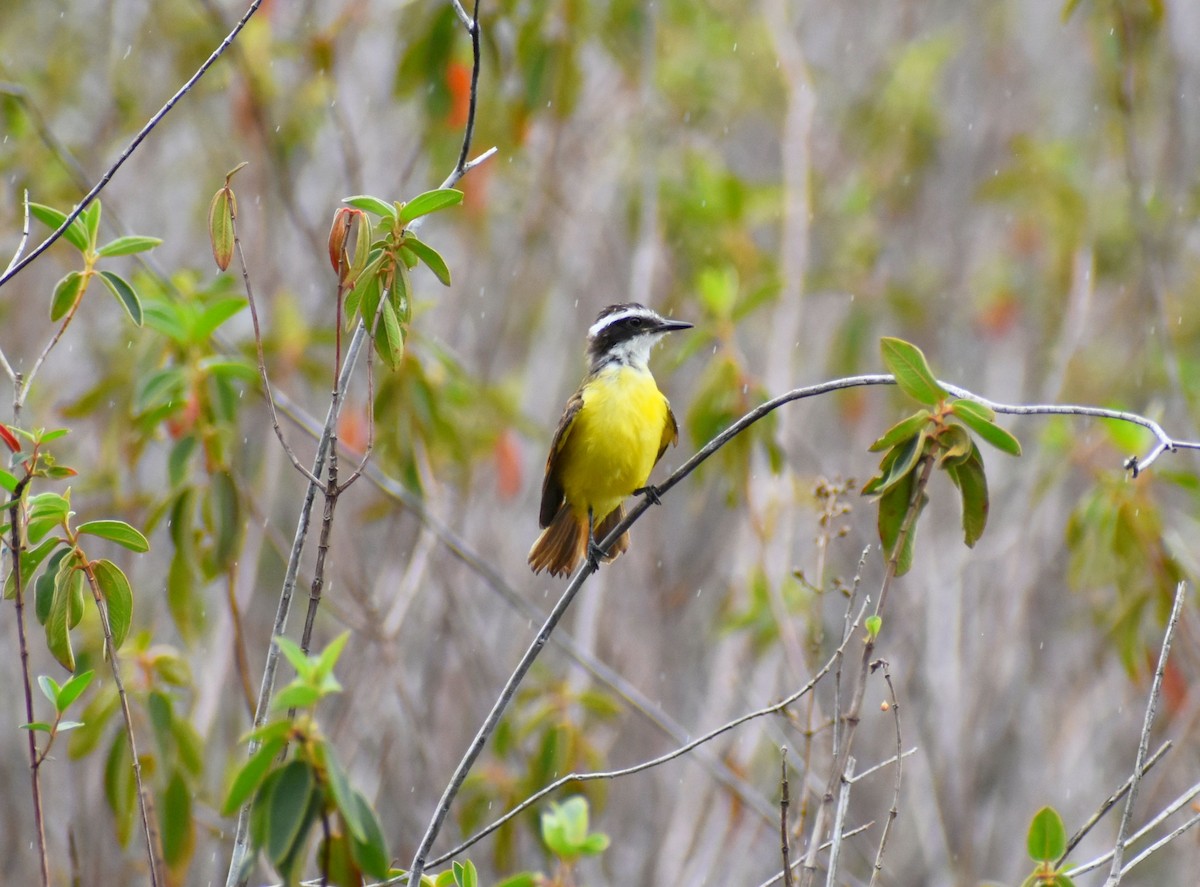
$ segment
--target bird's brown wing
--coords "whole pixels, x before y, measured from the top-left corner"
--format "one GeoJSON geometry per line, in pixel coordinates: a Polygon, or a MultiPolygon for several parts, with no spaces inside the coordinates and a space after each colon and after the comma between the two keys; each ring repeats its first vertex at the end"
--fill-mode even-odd
{"type": "Polygon", "coordinates": [[[557,458],[571,431],[574,420],[583,404],[581,389],[575,393],[568,401],[553,437],[545,469],[539,516],[539,523],[542,528],[549,526],[563,503],[564,493],[557,471],[557,458]]]}
{"type": "Polygon", "coordinates": [[[667,407],[667,420],[664,424],[660,445],[655,461],[655,465],[661,458],[668,446],[677,444],[678,440],[678,426],[674,415],[668,402],[667,407]]]}

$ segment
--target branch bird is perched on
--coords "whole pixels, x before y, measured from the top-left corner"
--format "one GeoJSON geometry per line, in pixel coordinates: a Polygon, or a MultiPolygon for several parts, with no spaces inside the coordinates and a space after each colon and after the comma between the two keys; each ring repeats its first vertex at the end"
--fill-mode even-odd
{"type": "Polygon", "coordinates": [[[666,397],[660,392],[647,365],[652,346],[669,332],[692,327],[690,323],[666,319],[638,303],[616,304],[602,310],[588,333],[589,373],[566,405],[552,441],[545,471],[539,517],[542,530],[527,559],[535,574],[545,569],[557,577],[572,572],[584,555],[592,562],[612,560],[629,547],[628,533],[623,534],[605,553],[596,542],[603,538],[624,518],[623,499],[643,490],[653,497],[654,489],[646,486],[651,471],[669,444],[677,443],[678,427],[666,397]]]}

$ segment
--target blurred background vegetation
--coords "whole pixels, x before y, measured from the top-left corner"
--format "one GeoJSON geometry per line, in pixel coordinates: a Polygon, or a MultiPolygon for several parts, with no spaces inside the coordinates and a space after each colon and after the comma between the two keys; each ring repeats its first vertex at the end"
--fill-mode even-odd
{"type": "MultiPolygon", "coordinates": [[[[351,488],[338,512],[317,646],[347,627],[355,634],[337,669],[346,691],[323,711],[323,724],[405,866],[448,775],[535,627],[499,586],[545,611],[562,584],[527,572],[545,449],[562,405],[582,375],[582,336],[604,304],[637,299],[697,324],[658,353],[654,368],[684,428],[661,473],[763,398],[839,375],[879,371],[878,337],[896,334],[921,346],[942,378],[999,401],[1085,403],[1146,412],[1179,438],[1197,435],[1200,255],[1200,6],[1180,0],[912,0],[826,4],[729,0],[482,0],[483,57],[475,147],[499,153],[464,179],[465,205],[432,218],[421,235],[448,259],[453,286],[419,275],[412,331],[398,371],[377,368],[375,478],[351,488]]],[[[238,162],[239,231],[262,308],[268,371],[296,417],[324,416],[332,377],[335,283],[324,243],[334,209],[351,193],[405,199],[437,185],[454,166],[466,117],[471,45],[448,2],[267,2],[228,53],[154,132],[103,193],[105,231],[164,239],[143,261],[117,260],[149,306],[139,329],[106,296],[92,294],[34,385],[18,424],[72,429],[55,453],[78,470],[71,499],[80,517],[121,517],[148,532],[151,554],[123,559],[137,602],[124,662],[176,884],[208,884],[224,878],[232,822],[218,813],[247,728],[303,484],[279,449],[252,375],[253,343],[237,277],[214,273],[206,235],[208,200],[238,162]]],[[[894,589],[879,652],[892,664],[910,758],[885,884],[1019,882],[1027,820],[1045,803],[1058,807],[1071,831],[1128,775],[1170,591],[1199,572],[1195,457],[1171,454],[1133,482],[1120,461],[1149,447],[1149,435],[1096,422],[1027,419],[1006,423],[1025,444],[1021,460],[986,453],[993,494],[988,532],[973,551],[961,545],[955,491],[935,483],[911,570],[894,589]]],[[[539,663],[452,815],[451,833],[478,826],[569,769],[631,765],[798,688],[837,643],[848,585],[875,534],[872,507],[855,492],[876,465],[865,447],[907,409],[895,390],[862,389],[788,407],[705,466],[635,527],[632,551],[589,583],[563,628],[575,647],[621,674],[622,688],[555,647],[539,663]]],[[[20,241],[22,197],[68,209],[245,11],[233,0],[6,0],[0,7],[0,256],[20,241]]],[[[785,719],[753,722],[698,755],[619,782],[588,784],[592,826],[612,837],[610,849],[580,865],[581,884],[757,884],[778,871],[778,746],[792,748],[794,814],[824,789],[829,689],[785,719]]],[[[81,728],[42,771],[56,883],[76,867],[84,884],[131,883],[143,877],[110,692],[92,614],[75,654],[97,673],[81,728]]],[[[1142,810],[1155,809],[1196,779],[1200,649],[1194,593],[1174,650],[1157,736],[1178,744],[1143,787],[1142,810]]],[[[11,728],[0,739],[0,847],[14,883],[36,879],[14,620],[6,617],[0,695],[11,728]]],[[[53,331],[46,312],[73,255],[63,243],[0,290],[0,349],[25,372],[53,331]]],[[[485,878],[549,866],[530,816],[469,852],[485,878]]],[[[895,751],[883,685],[870,684],[857,755],[861,769],[895,751]]],[[[1184,884],[1200,862],[1193,837],[1148,862],[1139,883],[1184,884]]],[[[849,822],[882,821],[891,800],[889,775],[858,787],[849,822]]],[[[366,384],[359,373],[339,433],[349,451],[366,442],[366,384]]],[[[876,842],[873,831],[848,846],[844,870],[865,880],[876,842]]],[[[64,677],[34,631],[33,671],[64,677]]],[[[1087,859],[1111,843],[1115,821],[1076,852],[1087,859]]],[[[284,429],[306,462],[313,442],[290,420],[284,429]]],[[[873,549],[861,577],[870,592],[884,569],[873,549]]]]}

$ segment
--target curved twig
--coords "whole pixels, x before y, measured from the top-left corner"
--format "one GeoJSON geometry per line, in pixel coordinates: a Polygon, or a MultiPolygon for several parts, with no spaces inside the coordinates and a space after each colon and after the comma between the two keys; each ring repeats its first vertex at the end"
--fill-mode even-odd
{"type": "Polygon", "coordinates": [[[23,258],[0,276],[0,288],[40,256],[51,245],[56,242],[107,185],[121,167],[126,162],[155,127],[193,87],[215,62],[222,56],[260,7],[262,0],[252,0],[247,10],[229,33],[196,71],[147,122],[124,149],[121,154],[67,216],[57,229],[23,258]]]}

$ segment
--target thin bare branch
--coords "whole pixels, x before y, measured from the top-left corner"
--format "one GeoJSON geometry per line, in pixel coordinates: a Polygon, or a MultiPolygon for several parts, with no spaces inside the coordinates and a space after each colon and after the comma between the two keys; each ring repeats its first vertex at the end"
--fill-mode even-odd
{"type": "MultiPolygon", "coordinates": [[[[585,773],[571,773],[556,780],[522,801],[504,815],[447,853],[429,861],[427,865],[439,865],[464,851],[549,794],[569,783],[622,777],[645,771],[676,759],[749,721],[780,712],[811,691],[831,669],[837,657],[848,641],[848,637],[824,665],[800,688],[774,704],[740,716],[666,754],[632,766],[616,770],[585,773]]],[[[568,589],[582,582],[583,577],[590,575],[590,568],[585,564],[576,575],[568,589]]],[[[854,620],[855,625],[860,623],[866,608],[865,602],[854,620]]],[[[561,598],[556,610],[563,605],[561,598]]],[[[546,633],[544,626],[539,638],[546,633]]],[[[536,638],[533,646],[539,646],[536,638]]]]}
{"type": "Polygon", "coordinates": [[[253,0],[242,17],[219,45],[184,84],[176,92],[144,125],[99,180],[67,216],[58,228],[28,254],[0,276],[0,288],[34,261],[61,236],[108,184],[120,168],[133,154],[148,135],[194,86],[216,61],[222,56],[260,7],[262,0],[253,0]]]}
{"type": "Polygon", "coordinates": [[[1165,629],[1160,655],[1152,683],[1139,742],[1131,781],[1114,848],[1110,871],[1104,887],[1117,887],[1121,880],[1125,841],[1141,781],[1141,776],[1148,749],[1150,733],[1156,712],[1164,673],[1174,632],[1179,620],[1187,584],[1181,580],[1177,587],[1171,614],[1165,629]]]}
{"type": "MultiPolygon", "coordinates": [[[[1128,792],[1133,780],[1132,774],[1122,786],[1110,795],[1068,841],[1063,853],[1054,864],[1056,868],[1061,867],[1067,858],[1074,849],[1090,831],[1128,792]]],[[[1172,748],[1172,743],[1168,740],[1146,761],[1140,771],[1143,776],[1172,748]]]]}
{"type": "Polygon", "coordinates": [[[826,887],[836,887],[836,876],[843,838],[843,830],[856,761],[853,756],[849,756],[842,771],[842,777],[835,813],[830,846],[830,860],[826,880],[826,887]]]}
{"type": "Polygon", "coordinates": [[[780,834],[784,881],[785,887],[792,887],[788,821],[789,796],[787,766],[787,746],[782,746],[781,751],[781,762],[780,834]]]}
{"type": "Polygon", "coordinates": [[[897,751],[892,801],[883,829],[877,849],[869,887],[874,887],[883,869],[883,858],[892,826],[898,816],[898,806],[902,782],[903,764],[902,739],[898,700],[887,662],[881,659],[877,661],[882,670],[883,676],[888,688],[891,699],[889,708],[892,715],[895,729],[897,751]]]}

